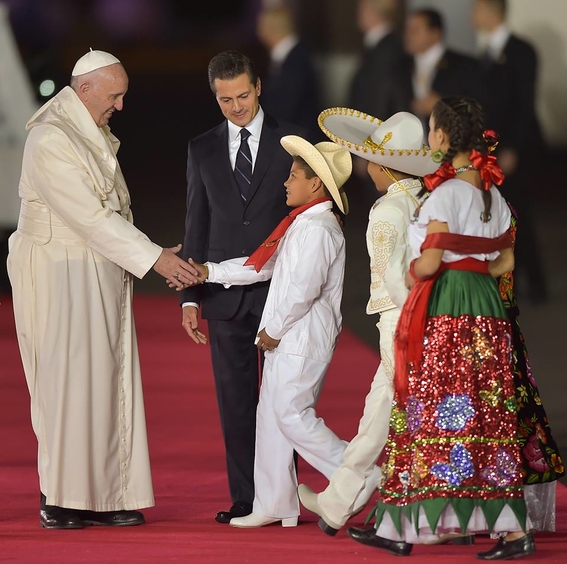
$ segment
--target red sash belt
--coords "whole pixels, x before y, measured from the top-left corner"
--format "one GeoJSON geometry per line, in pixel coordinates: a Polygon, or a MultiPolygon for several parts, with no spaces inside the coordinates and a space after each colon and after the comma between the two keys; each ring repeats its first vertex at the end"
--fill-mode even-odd
{"type": "MultiPolygon", "coordinates": [[[[429,298],[435,282],[441,273],[449,269],[489,274],[488,267],[488,261],[482,261],[470,258],[466,258],[459,261],[448,263],[442,263],[435,275],[425,280],[417,281],[410,293],[405,303],[396,329],[395,342],[395,389],[401,401],[406,402],[408,391],[408,373],[411,368],[415,368],[421,359],[429,298]]],[[[507,232],[499,238],[494,239],[446,233],[436,233],[428,235],[421,247],[421,251],[430,248],[449,250],[464,254],[487,254],[512,247],[511,235],[507,232]]]]}

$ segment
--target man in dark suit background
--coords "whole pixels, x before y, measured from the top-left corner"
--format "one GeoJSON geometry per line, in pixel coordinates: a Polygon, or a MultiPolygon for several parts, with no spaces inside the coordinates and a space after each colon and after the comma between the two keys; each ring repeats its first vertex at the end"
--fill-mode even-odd
{"type": "MultiPolygon", "coordinates": [[[[208,261],[220,262],[227,259],[250,255],[265,239],[288,212],[284,182],[288,178],[292,160],[280,144],[281,137],[290,134],[305,135],[301,128],[279,121],[264,113],[259,103],[261,84],[251,59],[235,51],[224,51],[210,61],[208,71],[209,83],[226,121],[189,142],[187,170],[187,211],[185,228],[184,259],[190,257],[201,263],[208,261]]],[[[220,285],[205,285],[184,289],[180,298],[183,308],[183,327],[196,343],[206,342],[198,327],[198,308],[202,308],[202,317],[208,321],[213,369],[222,429],[225,443],[228,478],[232,507],[227,511],[220,511],[216,516],[217,522],[228,523],[232,517],[241,517],[251,513],[254,494],[253,476],[257,401],[260,376],[260,357],[254,343],[268,290],[268,283],[258,283],[250,286],[234,286],[227,289],[220,285]]]]}
{"type": "MultiPolygon", "coordinates": [[[[348,103],[349,107],[369,114],[381,119],[386,119],[399,109],[389,87],[393,74],[404,58],[404,54],[401,37],[396,32],[396,27],[399,20],[401,7],[399,0],[359,0],[357,6],[357,22],[359,29],[364,33],[363,40],[365,49],[359,66],[355,73],[351,83],[348,103]]],[[[364,168],[364,176],[366,176],[366,168],[364,168]]]]}
{"type": "Polygon", "coordinates": [[[473,9],[473,23],[479,35],[479,42],[484,51],[482,59],[483,78],[490,95],[486,101],[487,125],[500,135],[500,143],[496,152],[501,167],[507,176],[501,191],[517,210],[519,217],[515,252],[516,260],[516,271],[522,274],[527,282],[527,295],[534,303],[547,300],[546,280],[533,217],[533,200],[530,196],[530,189],[537,185],[536,169],[545,151],[545,145],[536,113],[536,87],[538,62],[535,50],[529,43],[511,33],[506,23],[507,0],[476,0],[473,9]]]}
{"type": "Polygon", "coordinates": [[[403,109],[412,112],[422,120],[427,134],[429,117],[436,102],[442,97],[454,95],[465,95],[483,101],[483,92],[480,66],[475,59],[447,48],[444,41],[444,22],[440,13],[432,9],[419,9],[410,13],[407,18],[404,31],[404,47],[409,56],[397,70],[398,96],[403,109]]]}
{"type": "Polygon", "coordinates": [[[262,83],[262,107],[270,115],[301,126],[309,132],[312,138],[323,137],[317,123],[317,118],[322,108],[320,100],[320,88],[317,74],[310,51],[297,35],[291,12],[286,7],[264,7],[257,18],[257,37],[270,53],[270,62],[267,74],[262,83]]]}

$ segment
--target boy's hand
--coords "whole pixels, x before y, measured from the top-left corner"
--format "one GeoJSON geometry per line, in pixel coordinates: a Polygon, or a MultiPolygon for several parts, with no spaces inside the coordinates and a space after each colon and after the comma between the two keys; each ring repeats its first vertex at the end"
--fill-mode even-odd
{"type": "Polygon", "coordinates": [[[188,258],[188,262],[197,272],[196,277],[199,283],[204,283],[207,279],[209,275],[209,271],[207,265],[195,262],[192,258],[188,258]]]}
{"type": "Polygon", "coordinates": [[[257,346],[260,350],[265,351],[272,351],[279,345],[280,341],[272,338],[266,332],[263,328],[258,334],[258,339],[257,346]]]}

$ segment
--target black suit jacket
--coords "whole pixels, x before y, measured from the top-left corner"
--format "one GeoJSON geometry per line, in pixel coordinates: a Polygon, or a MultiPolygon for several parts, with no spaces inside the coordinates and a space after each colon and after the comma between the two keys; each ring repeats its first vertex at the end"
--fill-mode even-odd
{"type": "Polygon", "coordinates": [[[535,106],[535,92],[537,73],[537,56],[535,51],[529,43],[511,34],[499,60],[491,62],[485,61],[482,66],[485,86],[489,93],[486,104],[487,116],[487,126],[496,130],[499,134],[501,147],[509,147],[520,153],[529,148],[535,150],[542,148],[543,142],[540,126],[537,118],[535,106]]]}
{"type": "MultiPolygon", "coordinates": [[[[289,175],[292,159],[280,144],[281,137],[290,134],[305,135],[302,129],[288,123],[280,122],[265,114],[248,200],[243,202],[230,164],[228,142],[228,125],[226,121],[189,142],[187,172],[187,207],[183,253],[185,259],[190,257],[199,262],[220,262],[227,259],[250,255],[268,236],[278,223],[289,211],[283,184],[289,175]]],[[[190,301],[202,304],[202,316],[207,319],[227,320],[233,317],[241,301],[244,289],[240,285],[226,289],[220,284],[204,284],[181,291],[181,303],[190,301]]],[[[261,314],[268,290],[269,283],[254,284],[255,313],[261,314]]]]}
{"type": "Polygon", "coordinates": [[[261,100],[262,106],[267,113],[277,118],[299,125],[309,132],[312,138],[323,137],[317,123],[317,117],[321,110],[319,82],[309,49],[300,41],[289,53],[286,58],[277,69],[273,69],[262,82],[262,89],[261,100]]]}
{"type": "MultiPolygon", "coordinates": [[[[480,63],[473,58],[447,48],[437,65],[432,83],[432,90],[442,97],[460,95],[474,98],[484,105],[485,96],[480,63]]],[[[397,78],[399,88],[398,92],[405,111],[411,111],[411,103],[415,96],[413,84],[414,62],[413,57],[409,57],[398,67],[397,78]]]]}
{"type": "Polygon", "coordinates": [[[349,98],[349,106],[383,120],[402,109],[394,88],[394,76],[397,68],[402,65],[406,57],[404,53],[401,39],[396,33],[390,33],[381,39],[373,48],[366,51],[351,83],[349,98]]]}

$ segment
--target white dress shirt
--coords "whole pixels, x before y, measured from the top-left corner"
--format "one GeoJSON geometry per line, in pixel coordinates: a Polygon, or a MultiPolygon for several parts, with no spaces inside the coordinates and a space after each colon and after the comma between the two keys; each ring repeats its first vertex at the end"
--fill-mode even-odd
{"type": "MultiPolygon", "coordinates": [[[[252,159],[252,170],[254,170],[256,159],[258,152],[260,139],[264,118],[264,113],[261,106],[257,114],[245,128],[249,131],[250,135],[248,142],[250,148],[252,159]]],[[[236,159],[241,142],[241,137],[240,133],[243,128],[228,120],[229,156],[232,170],[234,170],[236,162],[236,159]]]]}
{"type": "Polygon", "coordinates": [[[510,37],[511,33],[508,27],[504,24],[502,24],[491,33],[488,37],[487,49],[490,56],[493,60],[498,60],[502,55],[504,49],[510,37]]]}
{"type": "Polygon", "coordinates": [[[423,53],[414,56],[415,65],[413,79],[414,94],[416,99],[423,99],[429,96],[436,71],[438,65],[445,52],[445,46],[442,42],[438,42],[423,53]]]}
{"type": "Polygon", "coordinates": [[[341,327],[342,317],[340,307],[343,289],[345,258],[345,243],[342,231],[332,211],[332,202],[324,202],[307,209],[297,217],[286,232],[274,254],[258,273],[252,266],[243,266],[248,257],[227,260],[217,264],[207,263],[209,270],[208,282],[220,283],[226,286],[251,284],[272,278],[259,329],[264,328],[269,336],[280,341],[278,352],[306,357],[322,362],[330,362],[341,327]]]}
{"type": "Polygon", "coordinates": [[[378,43],[392,31],[391,26],[386,24],[382,24],[374,27],[365,34],[363,38],[363,43],[366,49],[371,49],[375,47],[378,43]]]}
{"type": "Polygon", "coordinates": [[[274,65],[281,65],[285,61],[289,54],[292,50],[299,42],[299,38],[294,34],[290,34],[278,42],[272,49],[270,55],[271,63],[274,65]]]}

